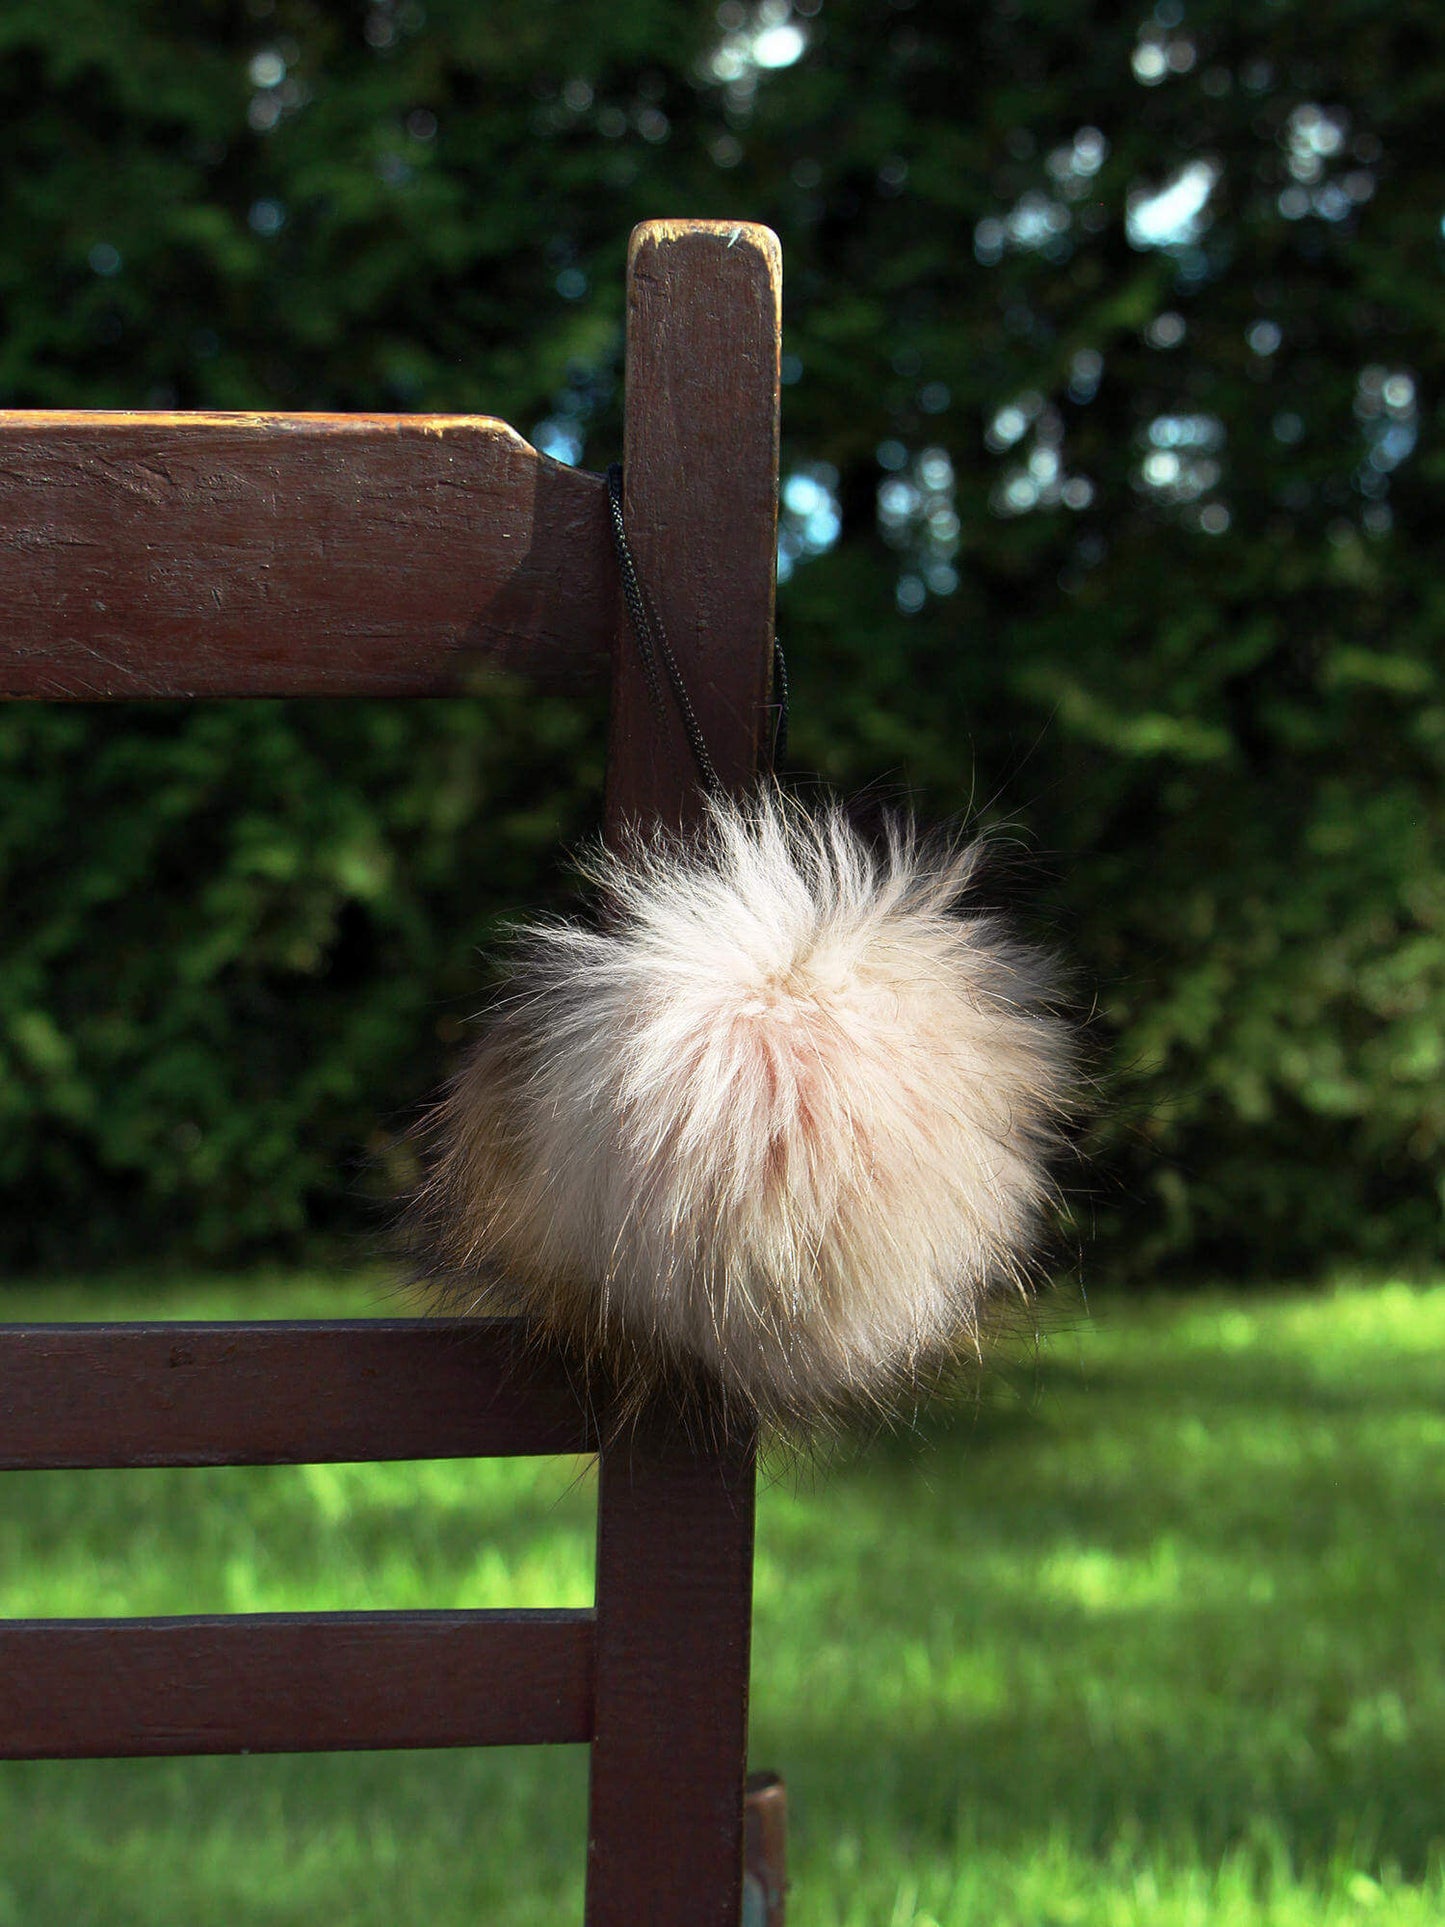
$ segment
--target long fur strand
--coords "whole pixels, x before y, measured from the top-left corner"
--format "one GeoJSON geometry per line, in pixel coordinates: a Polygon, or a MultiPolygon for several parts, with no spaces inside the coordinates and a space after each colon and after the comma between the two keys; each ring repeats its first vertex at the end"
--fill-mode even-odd
{"type": "Polygon", "coordinates": [[[645,838],[585,863],[601,904],[600,924],[538,923],[519,932],[509,990],[426,1124],[430,1163],[411,1220],[442,1299],[474,1310],[517,1311],[644,1398],[710,1380],[736,1408],[796,1434],[858,1409],[887,1412],[957,1355],[977,1347],[985,1303],[1026,1278],[1073,1077],[1073,1050],[1047,961],[985,912],[965,909],[981,849],[924,842],[898,822],[877,852],[833,805],[813,813],[769,790],[714,806],[698,839],[645,838]]]}

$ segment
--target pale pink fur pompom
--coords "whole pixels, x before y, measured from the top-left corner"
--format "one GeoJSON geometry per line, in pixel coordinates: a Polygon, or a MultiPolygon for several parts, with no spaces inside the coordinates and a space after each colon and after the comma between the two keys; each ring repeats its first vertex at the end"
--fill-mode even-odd
{"type": "Polygon", "coordinates": [[[1025,1278],[1074,1057],[1041,955],[1006,936],[992,915],[958,911],[977,868],[979,850],[924,843],[898,824],[876,852],[835,806],[812,812],[771,790],[714,806],[698,838],[660,838],[588,860],[603,912],[596,930],[559,922],[522,930],[509,991],[429,1122],[433,1154],[415,1215],[447,1301],[468,1310],[522,1312],[640,1398],[720,1384],[730,1408],[804,1432],[860,1407],[886,1411],[954,1357],[976,1347],[986,1297],[1025,1278]]]}

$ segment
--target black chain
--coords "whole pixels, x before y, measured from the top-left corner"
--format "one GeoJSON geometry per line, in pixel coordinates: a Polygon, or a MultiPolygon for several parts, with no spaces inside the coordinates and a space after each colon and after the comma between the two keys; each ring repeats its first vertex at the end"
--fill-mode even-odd
{"type": "MultiPolygon", "coordinates": [[[[623,590],[655,711],[661,720],[667,714],[658,668],[659,658],[665,670],[704,786],[714,796],[723,790],[678,664],[660,617],[640,580],[626,534],[623,509],[621,465],[613,463],[606,475],[612,528],[623,590]]],[[[774,675],[776,712],[772,761],[776,770],[786,749],[788,720],[788,687],[786,667],[781,645],[774,639],[774,675]]]]}

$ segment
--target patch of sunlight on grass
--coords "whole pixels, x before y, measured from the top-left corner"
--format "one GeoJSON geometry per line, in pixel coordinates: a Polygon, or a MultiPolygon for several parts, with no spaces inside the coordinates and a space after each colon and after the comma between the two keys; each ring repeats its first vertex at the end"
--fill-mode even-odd
{"type": "MultiPolygon", "coordinates": [[[[1316,1295],[1211,1293],[1185,1299],[1112,1299],[995,1372],[982,1396],[824,1474],[780,1474],[760,1495],[752,1756],[789,1781],[792,1927],[1422,1927],[1445,1918],[1445,1655],[1438,1604],[1445,1591],[1445,1289],[1345,1279],[1316,1295]]],[[[0,1769],[0,1927],[187,1924],[554,1927],[579,1917],[585,1837],[585,1754],[558,1751],[16,1766],[0,1769]]],[[[241,1471],[12,1475],[0,1485],[0,1612],[114,1612],[329,1606],[579,1604],[591,1596],[591,1480],[568,1461],[241,1471]]],[[[322,1316],[396,1312],[386,1279],[264,1278],[30,1287],[0,1296],[0,1316],[322,1316]]]]}
{"type": "Polygon", "coordinates": [[[178,1613],[591,1605],[593,1593],[595,1483],[589,1461],[568,1460],[446,1461],[410,1464],[0,1474],[0,1616],[109,1616],[178,1613]]]}
{"type": "Polygon", "coordinates": [[[1184,1596],[1184,1569],[1177,1543],[1166,1536],[1139,1555],[1118,1556],[1096,1546],[1065,1547],[1043,1562],[1034,1578],[1041,1593],[1090,1614],[1127,1615],[1146,1607],[1157,1612],[1181,1601],[1184,1596]]]}
{"type": "Polygon", "coordinates": [[[1445,1341],[1445,1289],[1345,1284],[1317,1296],[1213,1294],[1185,1300],[1112,1300],[995,1379],[993,1391],[924,1443],[888,1442],[811,1492],[779,1485],[762,1496],[753,1754],[786,1775],[796,1817],[794,1923],[866,1922],[1234,1922],[1251,1927],[1445,1918],[1440,1780],[1445,1761],[1445,1657],[1436,1606],[1445,1580],[1445,1407],[1437,1364],[1445,1341]]]}
{"type": "Polygon", "coordinates": [[[216,1278],[185,1272],[118,1272],[94,1280],[67,1276],[45,1281],[0,1282],[0,1322],[80,1322],[118,1320],[211,1321],[237,1319],[394,1318],[416,1316],[419,1308],[396,1273],[372,1263],[339,1274],[267,1268],[235,1277],[216,1278]]]}
{"type": "Polygon", "coordinates": [[[586,1836],[586,1749],[568,1747],[426,1754],[366,1754],[166,1761],[7,1764],[0,1772],[0,1927],[261,1927],[440,1927],[483,1922],[504,1927],[552,1927],[580,1919],[586,1836]]]}

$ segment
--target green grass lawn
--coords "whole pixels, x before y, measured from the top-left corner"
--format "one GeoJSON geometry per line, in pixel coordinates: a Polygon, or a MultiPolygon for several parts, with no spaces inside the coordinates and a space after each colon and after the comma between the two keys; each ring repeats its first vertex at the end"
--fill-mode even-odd
{"type": "MultiPolygon", "coordinates": [[[[753,1757],[790,1783],[793,1927],[1020,1927],[1437,1923],[1445,1918],[1445,1291],[1379,1285],[1314,1295],[1108,1301],[993,1378],[985,1398],[923,1437],[883,1442],[825,1479],[780,1475],[761,1499],[754,1673],[753,1757]]],[[[586,1755],[560,1751],[0,1766],[0,1927],[335,1923],[340,1927],[556,1926],[580,1918],[586,1755]]],[[[27,1475],[0,1478],[0,1615],[583,1603],[591,1597],[592,1489],[575,1462],[27,1475]]],[[[395,1310],[382,1286],[279,1277],[226,1284],[5,1291],[0,1317],[311,1315],[395,1310]]]]}

